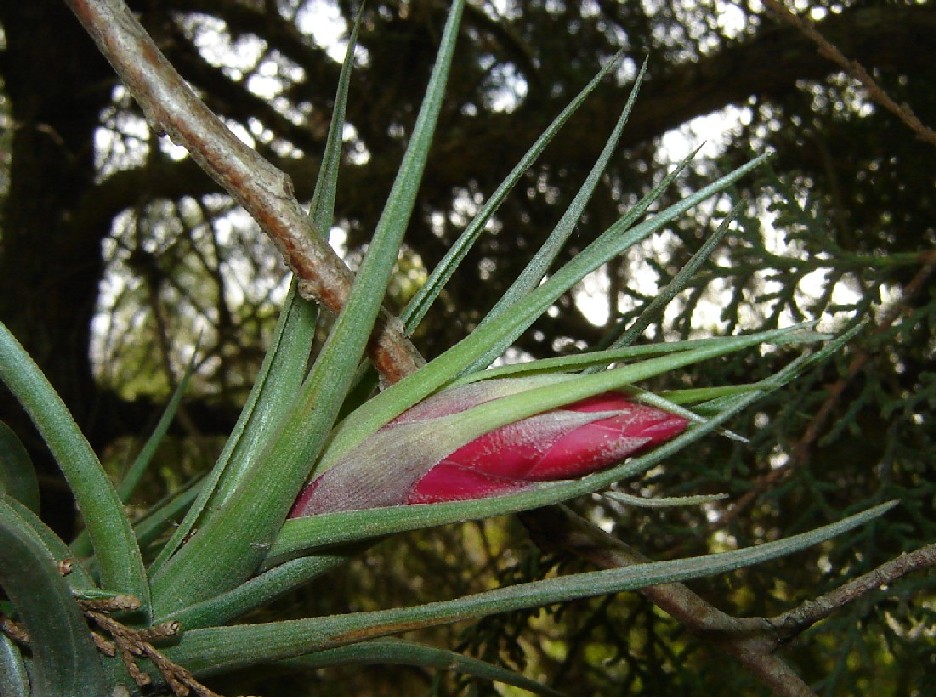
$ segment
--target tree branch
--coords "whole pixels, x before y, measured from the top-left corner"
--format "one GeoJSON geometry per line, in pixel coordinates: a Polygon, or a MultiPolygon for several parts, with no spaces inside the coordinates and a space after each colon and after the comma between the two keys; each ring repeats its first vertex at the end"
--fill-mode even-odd
{"type": "Polygon", "coordinates": [[[797,607],[767,620],[782,641],[788,641],[796,635],[829,616],[838,609],[874,590],[890,584],[911,572],[936,566],[936,544],[930,544],[894,559],[814,600],[805,601],[797,607]]]}
{"type": "MultiPolygon", "coordinates": [[[[683,584],[668,584],[646,587],[639,592],[693,632],[705,635],[712,645],[730,655],[747,668],[779,697],[805,697],[815,694],[782,658],[774,654],[779,647],[812,625],[828,617],[840,608],[873,590],[889,584],[911,572],[936,566],[936,543],[900,556],[816,599],[806,601],[797,607],[771,618],[735,618],[713,606],[683,584]]],[[[561,505],[519,514],[534,540],[542,548],[569,552],[600,568],[618,568],[651,561],[634,549],[561,505]]]]}
{"type": "MultiPolygon", "coordinates": [[[[633,148],[690,119],[733,104],[743,104],[752,97],[778,98],[796,89],[797,80],[821,79],[838,68],[835,64],[816,60],[814,43],[789,26],[766,25],[751,36],[694,62],[675,66],[645,84],[621,141],[621,149],[633,148]]],[[[504,163],[516,159],[537,136],[546,116],[531,114],[521,121],[509,114],[488,114],[482,122],[466,121],[461,128],[438,133],[433,144],[435,156],[427,165],[426,180],[432,182],[430,196],[444,196],[467,179],[495,183],[505,171],[504,163]],[[490,149],[503,154],[498,158],[476,158],[474,128],[482,128],[490,149]]],[[[927,62],[920,54],[929,48],[922,36],[936,33],[936,11],[931,7],[896,7],[850,8],[817,24],[820,30],[850,55],[878,69],[906,72],[927,62]]],[[[168,198],[217,192],[222,188],[194,170],[192,161],[151,161],[141,168],[116,171],[101,182],[80,208],[81,225],[107,225],[114,215],[138,201],[143,178],[148,192],[168,198]]],[[[580,117],[592,125],[568,140],[561,133],[550,147],[550,160],[588,171],[593,153],[598,152],[617,115],[602,99],[584,104],[580,117]]],[[[343,197],[339,204],[350,218],[359,216],[361,207],[372,203],[357,197],[356,191],[371,191],[372,182],[392,176],[372,162],[365,167],[347,167],[342,174],[343,197]],[[363,178],[363,185],[356,186],[356,177],[363,178]]],[[[290,175],[301,198],[308,197],[319,158],[307,152],[303,158],[271,159],[276,166],[290,175]]],[[[252,99],[242,85],[227,84],[227,101],[233,103],[238,92],[252,99]]],[[[181,9],[210,9],[211,4],[202,0],[186,0],[181,9]]],[[[233,21],[228,14],[241,6],[230,5],[223,13],[226,22],[233,21]]],[[[279,137],[293,139],[293,132],[276,132],[279,137]]],[[[265,121],[267,112],[253,111],[253,115],[265,121]]],[[[266,26],[256,25],[254,31],[259,37],[266,26]]],[[[304,148],[312,138],[293,143],[304,148]]],[[[268,40],[278,43],[281,32],[268,40]]],[[[236,25],[244,32],[246,19],[236,25]]]]}
{"type": "MultiPolygon", "coordinates": [[[[674,583],[651,586],[638,590],[642,595],[694,632],[707,635],[711,643],[746,667],[778,697],[815,697],[815,693],[783,659],[773,653],[779,644],[767,620],[734,618],[710,604],[683,584],[674,583]]],[[[620,540],[605,532],[562,505],[521,513],[521,519],[538,546],[571,553],[602,569],[625,567],[650,561],[639,552],[620,540]]]]}
{"type": "MultiPolygon", "coordinates": [[[[220,119],[210,111],[163,56],[150,37],[121,0],[65,0],[137,100],[150,121],[187,149],[198,164],[242,205],[278,247],[287,263],[300,280],[300,291],[305,297],[314,299],[333,312],[341,311],[350,290],[353,275],[319,235],[312,230],[310,222],[295,198],[291,182],[288,177],[236,138],[220,119]]],[[[389,313],[383,313],[369,347],[369,354],[383,377],[391,382],[421,364],[421,358],[389,313]]]]}
{"type": "Polygon", "coordinates": [[[817,45],[820,54],[838,65],[863,84],[868,91],[869,96],[894,114],[922,139],[932,145],[936,146],[936,132],[922,123],[909,106],[905,104],[897,104],[878,84],[859,61],[847,59],[845,55],[819,32],[811,21],[795,14],[779,0],[764,0],[767,8],[782,20],[788,23],[817,45]]]}

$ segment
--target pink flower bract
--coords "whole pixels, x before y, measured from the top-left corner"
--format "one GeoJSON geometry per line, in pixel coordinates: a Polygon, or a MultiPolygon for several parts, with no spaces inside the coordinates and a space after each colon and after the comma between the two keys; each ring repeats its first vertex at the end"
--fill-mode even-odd
{"type": "Polygon", "coordinates": [[[606,468],[641,450],[665,442],[682,432],[687,424],[684,418],[652,407],[632,402],[619,393],[609,392],[574,403],[553,411],[501,427],[476,439],[447,456],[425,474],[411,491],[406,503],[428,503],[493,496],[524,488],[531,483],[576,478],[606,468]],[[607,417],[581,423],[575,414],[614,413],[607,417]]]}
{"type": "Polygon", "coordinates": [[[575,478],[615,465],[629,456],[668,441],[683,431],[687,422],[684,417],[632,401],[622,394],[611,391],[501,426],[458,447],[457,426],[453,426],[450,416],[522,389],[521,380],[493,380],[445,390],[407,410],[306,486],[295,502],[289,517],[393,505],[432,503],[489,497],[525,489],[534,483],[575,478]],[[446,441],[453,443],[447,453],[446,441]]]}

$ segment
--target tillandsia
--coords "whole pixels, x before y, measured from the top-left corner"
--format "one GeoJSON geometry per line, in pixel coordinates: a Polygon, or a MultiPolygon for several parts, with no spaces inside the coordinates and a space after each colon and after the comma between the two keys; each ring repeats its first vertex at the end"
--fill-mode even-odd
{"type": "Polygon", "coordinates": [[[612,466],[629,456],[668,441],[686,429],[686,418],[636,402],[621,392],[609,391],[502,425],[464,442],[466,437],[457,415],[530,386],[531,379],[503,379],[484,381],[446,389],[408,409],[306,485],[293,506],[289,517],[384,506],[433,503],[488,497],[520,491],[541,482],[576,478],[612,466]]]}

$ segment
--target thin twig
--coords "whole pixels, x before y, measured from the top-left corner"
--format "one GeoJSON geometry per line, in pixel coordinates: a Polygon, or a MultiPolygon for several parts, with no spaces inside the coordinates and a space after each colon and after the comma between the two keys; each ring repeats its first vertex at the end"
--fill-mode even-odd
{"type": "Polygon", "coordinates": [[[858,81],[867,89],[869,96],[894,114],[922,139],[932,145],[936,146],[936,131],[924,125],[907,104],[899,104],[890,97],[859,62],[850,60],[835,46],[824,37],[808,19],[795,14],[779,0],[764,0],[765,5],[780,19],[787,22],[817,44],[820,54],[837,64],[858,81]]]}
{"type": "MultiPolygon", "coordinates": [[[[97,631],[91,631],[91,636],[97,650],[108,657],[119,655],[132,679],[141,687],[148,685],[152,682],[150,675],[140,668],[137,662],[138,658],[144,658],[150,661],[158,670],[174,695],[184,697],[194,692],[198,697],[222,697],[202,684],[187,670],[163,656],[154,646],[152,642],[164,641],[177,636],[181,628],[179,622],[169,622],[141,629],[127,627],[106,613],[130,611],[140,608],[140,601],[133,596],[119,595],[110,598],[92,599],[77,599],[78,604],[86,618],[110,638],[105,637],[97,631]]],[[[0,631],[21,645],[29,647],[29,636],[21,624],[0,614],[0,631]]]]}
{"type": "Polygon", "coordinates": [[[771,626],[775,628],[782,640],[786,641],[818,622],[828,617],[834,612],[849,603],[876,589],[888,586],[898,579],[911,572],[936,566],[936,544],[931,544],[900,556],[892,560],[816,599],[806,601],[799,606],[767,620],[771,626]]]}
{"type": "Polygon", "coordinates": [[[80,607],[84,610],[88,610],[111,613],[116,612],[132,612],[142,607],[139,599],[134,596],[125,594],[119,594],[110,597],[88,599],[82,598],[78,600],[80,607]]]}
{"type": "MultiPolygon", "coordinates": [[[[353,275],[319,234],[314,233],[310,222],[296,199],[288,176],[240,141],[204,103],[173,68],[122,0],[65,0],[126,85],[154,126],[188,149],[191,156],[204,170],[241,204],[277,246],[299,280],[300,293],[336,313],[341,310],[350,291],[353,275]]],[[[421,366],[422,359],[403,333],[400,322],[384,311],[371,340],[368,353],[384,379],[392,382],[421,366]]]]}

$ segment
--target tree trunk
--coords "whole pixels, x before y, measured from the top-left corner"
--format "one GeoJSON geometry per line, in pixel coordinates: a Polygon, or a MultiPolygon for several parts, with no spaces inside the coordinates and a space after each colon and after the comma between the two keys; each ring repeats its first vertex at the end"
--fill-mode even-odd
{"type": "MultiPolygon", "coordinates": [[[[13,122],[10,187],[2,208],[2,252],[0,256],[0,316],[41,367],[86,432],[91,432],[97,391],[92,377],[88,350],[91,327],[102,271],[101,244],[108,228],[78,229],[71,221],[80,201],[91,192],[95,180],[94,135],[102,108],[108,103],[114,83],[113,73],[71,13],[61,2],[0,3],[0,18],[8,41],[1,66],[13,122]]],[[[23,427],[26,417],[4,389],[0,395],[0,419],[9,422],[26,442],[45,481],[43,515],[61,533],[73,526],[73,504],[47,452],[32,429],[23,427]]]]}

